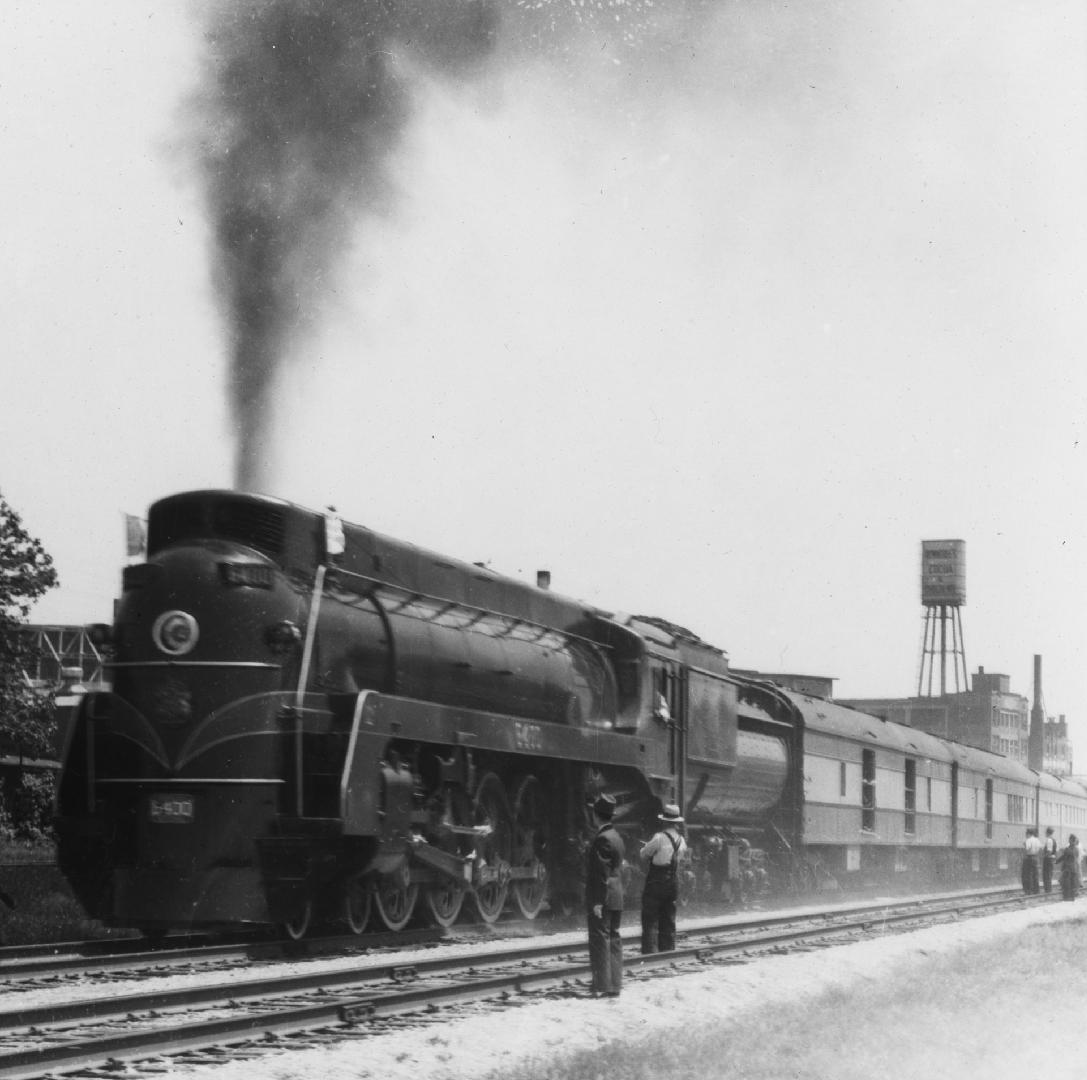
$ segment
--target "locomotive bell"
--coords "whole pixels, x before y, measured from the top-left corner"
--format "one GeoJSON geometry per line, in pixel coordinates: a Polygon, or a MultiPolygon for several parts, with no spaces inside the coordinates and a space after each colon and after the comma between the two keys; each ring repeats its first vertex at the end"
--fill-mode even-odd
{"type": "Polygon", "coordinates": [[[268,647],[274,654],[281,655],[289,652],[301,642],[302,636],[300,628],[289,620],[284,620],[269,627],[265,634],[265,641],[268,647]]]}

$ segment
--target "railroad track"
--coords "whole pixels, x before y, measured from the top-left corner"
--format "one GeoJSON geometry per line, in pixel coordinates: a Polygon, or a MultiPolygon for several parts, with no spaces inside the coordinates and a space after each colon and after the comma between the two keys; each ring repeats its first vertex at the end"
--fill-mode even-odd
{"type": "Polygon", "coordinates": [[[224,939],[201,935],[179,935],[150,947],[140,939],[117,942],[78,942],[16,947],[0,951],[0,990],[27,989],[78,973],[100,980],[123,979],[148,973],[161,974],[171,968],[218,967],[224,970],[240,964],[292,961],[430,944],[441,940],[448,935],[443,930],[422,928],[392,933],[314,937],[299,942],[256,935],[224,939]]]}
{"type": "MultiPolygon", "coordinates": [[[[313,970],[253,979],[209,982],[204,978],[188,986],[77,998],[61,1003],[0,1011],[0,1077],[10,1080],[77,1072],[123,1062],[145,1062],[148,1074],[161,1070],[163,1056],[212,1061],[228,1056],[257,1056],[268,1049],[368,1037],[395,1018],[415,1016],[420,1024],[451,1015],[444,1010],[485,1001],[491,1009],[532,1002],[533,996],[586,995],[589,973],[586,952],[580,938],[562,934],[563,940],[497,946],[481,942],[467,955],[455,949],[401,952],[392,957],[358,957],[347,967],[316,966],[313,970]]],[[[679,949],[642,958],[629,947],[634,930],[627,931],[627,971],[630,979],[657,978],[700,969],[706,964],[743,962],[770,951],[828,946],[895,929],[906,929],[1020,906],[1046,898],[1026,898],[1016,890],[992,890],[878,904],[846,905],[753,918],[708,920],[682,927],[679,949]]],[[[142,1069],[129,1067],[125,1076],[138,1075],[142,1069]]]]}

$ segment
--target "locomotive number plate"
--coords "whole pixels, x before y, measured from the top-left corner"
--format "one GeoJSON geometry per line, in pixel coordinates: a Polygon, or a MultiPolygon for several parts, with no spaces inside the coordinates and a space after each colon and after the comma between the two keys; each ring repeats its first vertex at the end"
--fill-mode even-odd
{"type": "Polygon", "coordinates": [[[194,816],[194,804],[192,796],[177,794],[168,795],[151,795],[149,799],[149,812],[150,820],[155,823],[176,824],[192,823],[194,816]]]}

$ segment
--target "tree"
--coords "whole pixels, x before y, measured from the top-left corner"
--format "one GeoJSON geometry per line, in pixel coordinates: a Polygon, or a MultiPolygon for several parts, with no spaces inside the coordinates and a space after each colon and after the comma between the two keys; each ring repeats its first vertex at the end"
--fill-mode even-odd
{"type": "Polygon", "coordinates": [[[11,507],[0,492],[0,616],[6,624],[20,624],[26,620],[33,604],[59,583],[50,554],[46,553],[40,541],[27,533],[17,512],[11,507]]]}
{"type": "MultiPolygon", "coordinates": [[[[24,674],[29,662],[30,639],[22,630],[33,604],[58,583],[52,560],[38,539],[27,533],[18,514],[0,494],[0,755],[16,755],[33,759],[47,758],[53,755],[55,716],[53,697],[29,687],[24,674]]],[[[27,772],[8,777],[0,792],[0,831],[30,835],[40,834],[48,820],[49,787],[44,776],[27,772]]]]}

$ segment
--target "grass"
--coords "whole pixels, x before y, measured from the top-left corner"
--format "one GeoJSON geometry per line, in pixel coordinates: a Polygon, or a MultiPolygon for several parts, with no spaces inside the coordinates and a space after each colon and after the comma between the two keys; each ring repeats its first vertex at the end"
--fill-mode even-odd
{"type": "Polygon", "coordinates": [[[717,1080],[884,1080],[894,1077],[1000,1076],[993,1066],[1022,1059],[1025,1032],[1029,1032],[1043,1066],[1068,1034],[1062,1028],[1061,1003],[1068,1002],[1069,988],[1082,982],[1082,955],[1087,944],[1087,915],[1069,922],[1039,926],[1020,938],[1002,938],[964,950],[934,955],[902,977],[828,991],[816,997],[741,1015],[735,1023],[700,1031],[695,1016],[690,1027],[630,1045],[608,1045],[594,1051],[503,1070],[490,1080],[717,1080]]]}
{"type": "Polygon", "coordinates": [[[87,917],[55,863],[55,857],[51,845],[28,845],[0,844],[0,887],[14,899],[16,906],[12,911],[0,903],[0,944],[7,945],[33,944],[111,936],[116,932],[103,927],[101,923],[87,917]]]}

